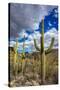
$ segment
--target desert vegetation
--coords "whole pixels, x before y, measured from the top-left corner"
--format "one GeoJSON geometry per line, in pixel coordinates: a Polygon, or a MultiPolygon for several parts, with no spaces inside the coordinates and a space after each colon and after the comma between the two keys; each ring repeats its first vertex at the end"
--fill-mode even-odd
{"type": "MultiPolygon", "coordinates": [[[[22,61],[21,56],[23,54],[19,53],[21,54],[18,53],[18,58],[19,56],[18,61],[16,64],[16,67],[14,71],[14,62],[13,64],[14,59],[13,54],[14,56],[14,53],[11,49],[10,54],[10,80],[11,78],[10,86],[30,86],[41,85],[41,61],[40,57],[41,59],[40,54],[39,52],[29,53],[31,54],[27,53],[26,55],[26,59],[25,57],[24,61],[22,61]],[[23,73],[22,70],[22,66],[23,68],[23,73]]],[[[58,50],[57,49],[53,49],[51,53],[49,53],[46,57],[46,61],[45,66],[46,64],[45,73],[45,85],[56,84],[58,84],[58,50]]]]}
{"type": "Polygon", "coordinates": [[[41,27],[42,25],[41,32],[41,40],[40,44],[41,42],[41,47],[39,48],[36,43],[36,41],[34,38],[34,45],[37,51],[35,52],[30,53],[26,53],[24,50],[24,42],[23,45],[23,51],[22,53],[18,53],[18,49],[17,51],[18,45],[18,40],[16,40],[16,45],[14,47],[10,47],[9,52],[9,58],[10,62],[9,60],[10,70],[10,78],[9,85],[12,86],[32,86],[41,85],[56,84],[58,83],[58,51],[57,49],[53,49],[54,40],[53,36],[51,42],[51,43],[47,50],[44,49],[44,20],[42,20],[41,27]]]}

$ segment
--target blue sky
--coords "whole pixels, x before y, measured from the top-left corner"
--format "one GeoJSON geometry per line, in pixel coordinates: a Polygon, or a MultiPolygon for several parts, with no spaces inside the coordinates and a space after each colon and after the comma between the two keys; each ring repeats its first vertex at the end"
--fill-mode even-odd
{"type": "Polygon", "coordinates": [[[23,48],[22,49],[23,45],[23,42],[25,42],[25,52],[31,52],[36,51],[35,46],[34,48],[34,43],[33,39],[35,38],[39,47],[40,47],[40,39],[41,33],[40,35],[41,27],[41,21],[44,16],[44,29],[45,35],[44,33],[45,48],[48,48],[51,42],[51,38],[53,37],[55,38],[54,47],[54,48],[58,48],[58,7],[56,6],[40,5],[23,4],[11,4],[10,11],[10,17],[11,15],[10,22],[11,22],[10,25],[10,46],[14,46],[16,42],[16,37],[18,40],[18,51],[21,52],[22,52],[23,48]],[[24,40],[24,36],[25,34],[25,38],[24,40]],[[18,35],[18,37],[15,36],[18,35]]]}

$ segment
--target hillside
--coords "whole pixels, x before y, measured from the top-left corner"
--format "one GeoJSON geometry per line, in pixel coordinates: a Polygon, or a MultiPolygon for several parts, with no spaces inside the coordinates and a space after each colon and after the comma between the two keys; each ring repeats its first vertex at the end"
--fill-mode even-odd
{"type": "MultiPolygon", "coordinates": [[[[10,72],[10,76],[11,82],[13,82],[15,78],[15,75],[16,69],[18,70],[18,72],[16,76],[17,77],[15,82],[10,85],[13,86],[21,86],[21,85],[25,86],[40,85],[41,85],[41,64],[40,53],[38,52],[34,52],[29,54],[28,52],[27,54],[26,52],[24,61],[20,61],[22,60],[21,55],[21,53],[18,53],[17,58],[18,58],[17,61],[16,66],[17,64],[17,68],[15,69],[15,72],[13,67],[14,65],[14,54],[13,49],[10,48],[10,56],[9,54],[10,58],[9,56],[10,60],[10,69],[11,67],[10,72]],[[22,73],[22,67],[23,65],[23,69],[24,73],[22,73]]],[[[45,67],[46,66],[45,70],[46,72],[45,71],[46,76],[46,80],[45,84],[47,85],[48,84],[58,84],[58,50],[57,49],[53,49],[52,52],[46,55],[46,63],[45,67]]]]}

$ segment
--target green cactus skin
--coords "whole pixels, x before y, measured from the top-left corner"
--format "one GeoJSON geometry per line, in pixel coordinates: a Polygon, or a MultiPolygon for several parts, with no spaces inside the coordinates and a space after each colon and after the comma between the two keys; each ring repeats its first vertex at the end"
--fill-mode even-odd
{"type": "Polygon", "coordinates": [[[39,48],[36,43],[36,40],[34,38],[34,45],[37,51],[38,50],[40,52],[41,58],[41,84],[45,84],[45,71],[46,73],[45,68],[46,56],[45,55],[51,52],[54,42],[54,38],[52,38],[51,43],[48,49],[46,50],[44,50],[44,20],[42,18],[42,23],[41,24],[42,28],[41,33],[41,40],[40,44],[41,42],[41,47],[39,48]]]}

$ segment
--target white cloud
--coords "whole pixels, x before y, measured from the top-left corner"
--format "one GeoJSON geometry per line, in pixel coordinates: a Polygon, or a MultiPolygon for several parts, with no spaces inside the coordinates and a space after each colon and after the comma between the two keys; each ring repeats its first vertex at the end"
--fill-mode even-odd
{"type": "Polygon", "coordinates": [[[58,31],[54,28],[51,29],[45,33],[44,38],[45,36],[45,47],[49,47],[49,46],[51,42],[52,37],[54,37],[55,41],[54,42],[54,47],[58,47],[55,45],[58,45],[58,31]]]}
{"type": "Polygon", "coordinates": [[[33,40],[29,41],[30,40],[26,40],[25,43],[27,45],[33,45],[34,44],[33,40]]]}
{"type": "Polygon", "coordinates": [[[38,22],[34,22],[32,27],[34,27],[31,29],[35,30],[39,28],[39,23],[38,22]]]}
{"type": "Polygon", "coordinates": [[[58,16],[58,9],[55,9],[54,12],[54,17],[57,18],[58,16]]]}
{"type": "Polygon", "coordinates": [[[49,20],[48,24],[49,22],[49,26],[52,26],[51,22],[49,20]]]}
{"type": "Polygon", "coordinates": [[[19,33],[20,38],[24,38],[25,37],[23,36],[28,37],[28,35],[24,29],[19,33]]]}
{"type": "Polygon", "coordinates": [[[34,39],[33,38],[31,34],[28,36],[29,41],[30,40],[34,39]]]}
{"type": "Polygon", "coordinates": [[[58,35],[58,31],[54,28],[53,28],[49,30],[45,33],[45,35],[43,36],[49,35],[51,37],[56,37],[58,35]]]}
{"type": "Polygon", "coordinates": [[[40,31],[34,31],[33,35],[32,33],[33,40],[35,37],[35,39],[39,39],[41,35],[39,32],[40,31]]]}
{"type": "Polygon", "coordinates": [[[58,9],[55,9],[54,12],[57,13],[58,13],[58,9]]]}
{"type": "Polygon", "coordinates": [[[12,47],[17,43],[14,41],[10,41],[10,45],[9,43],[10,47],[12,47]]]}
{"type": "MultiPolygon", "coordinates": [[[[44,43],[45,49],[48,48],[51,42],[52,37],[56,38],[55,39],[54,43],[54,47],[52,48],[57,48],[58,46],[58,31],[54,28],[53,28],[49,30],[44,34],[44,43]]],[[[36,31],[32,34],[28,35],[28,39],[26,40],[25,41],[25,48],[26,50],[30,50],[35,51],[36,50],[34,45],[34,41],[33,40],[35,35],[36,42],[39,48],[40,48],[40,40],[41,34],[37,31],[36,31]]],[[[18,42],[18,49],[22,51],[23,47],[23,42],[18,42]]],[[[10,44],[10,46],[13,46],[17,43],[15,41],[11,41],[10,44]]],[[[23,36],[25,33],[24,31],[23,36]]]]}

